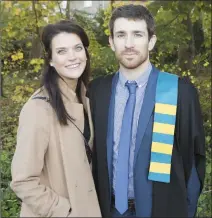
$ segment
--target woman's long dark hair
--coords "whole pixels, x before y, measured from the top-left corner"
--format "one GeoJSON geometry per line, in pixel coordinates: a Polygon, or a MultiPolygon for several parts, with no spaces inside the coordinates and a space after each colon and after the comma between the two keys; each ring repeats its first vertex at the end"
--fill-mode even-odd
{"type": "Polygon", "coordinates": [[[61,78],[57,72],[54,67],[50,66],[50,61],[52,57],[52,51],[51,44],[53,37],[62,32],[71,33],[78,35],[82,42],[86,52],[87,60],[86,66],[84,71],[78,81],[76,89],[76,94],[80,102],[82,102],[81,97],[81,82],[83,82],[86,88],[88,84],[89,80],[90,70],[90,59],[89,54],[87,49],[89,45],[89,40],[87,35],[83,29],[73,21],[64,20],[54,24],[50,24],[44,27],[42,37],[42,41],[46,52],[44,69],[41,84],[41,86],[44,86],[48,93],[49,97],[49,101],[51,105],[55,111],[60,124],[67,125],[67,120],[73,120],[66,110],[62,98],[62,93],[59,87],[58,83],[58,79],[61,78]]]}

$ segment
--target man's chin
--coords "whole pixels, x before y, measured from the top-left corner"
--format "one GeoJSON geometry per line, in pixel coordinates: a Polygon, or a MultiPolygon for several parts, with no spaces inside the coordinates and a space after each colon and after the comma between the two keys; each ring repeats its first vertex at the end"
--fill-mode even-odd
{"type": "Polygon", "coordinates": [[[134,63],[122,63],[123,66],[127,69],[134,69],[140,66],[138,65],[140,64],[134,63]]]}

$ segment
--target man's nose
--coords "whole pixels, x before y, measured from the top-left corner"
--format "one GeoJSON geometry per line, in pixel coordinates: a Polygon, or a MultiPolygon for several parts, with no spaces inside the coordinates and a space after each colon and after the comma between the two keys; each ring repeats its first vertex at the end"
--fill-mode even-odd
{"type": "Polygon", "coordinates": [[[133,48],[134,46],[134,42],[133,37],[129,36],[126,38],[125,45],[125,47],[128,48],[133,48]]]}

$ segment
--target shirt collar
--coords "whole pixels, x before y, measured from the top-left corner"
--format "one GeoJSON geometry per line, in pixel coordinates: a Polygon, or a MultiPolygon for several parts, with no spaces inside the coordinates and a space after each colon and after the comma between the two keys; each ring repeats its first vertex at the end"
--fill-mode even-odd
{"type": "MultiPolygon", "coordinates": [[[[141,87],[147,82],[152,69],[152,64],[151,66],[150,62],[147,68],[144,72],[145,73],[142,73],[140,77],[138,77],[135,81],[140,89],[140,87],[141,87]]],[[[127,81],[126,77],[121,73],[119,72],[118,71],[119,75],[119,81],[122,87],[125,87],[125,84],[127,81]]],[[[131,82],[130,80],[129,82],[131,82]]]]}

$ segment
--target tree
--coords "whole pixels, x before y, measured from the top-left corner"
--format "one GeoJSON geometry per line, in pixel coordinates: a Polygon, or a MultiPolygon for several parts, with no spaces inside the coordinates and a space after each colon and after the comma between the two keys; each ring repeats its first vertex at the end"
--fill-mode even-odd
{"type": "MultiPolygon", "coordinates": [[[[33,92],[39,87],[39,80],[43,64],[43,48],[40,39],[43,27],[49,23],[53,23],[62,19],[75,19],[81,26],[85,28],[90,40],[89,52],[91,57],[92,77],[94,78],[100,75],[112,73],[118,71],[118,64],[114,55],[109,46],[107,41],[109,33],[108,22],[111,15],[112,7],[130,3],[126,1],[113,3],[104,11],[100,11],[99,15],[93,18],[88,14],[76,11],[74,14],[70,14],[69,10],[71,2],[67,2],[66,7],[62,7],[61,1],[29,1],[3,1],[0,6],[1,56],[1,83],[4,93],[4,98],[1,97],[1,137],[2,141],[1,164],[1,176],[3,199],[1,206],[2,217],[18,217],[20,209],[20,202],[9,188],[8,184],[11,179],[10,170],[10,166],[16,143],[16,132],[18,124],[18,117],[22,106],[33,92]]],[[[156,31],[158,39],[157,45],[155,49],[151,54],[151,60],[156,66],[162,70],[180,75],[189,76],[192,81],[198,89],[200,97],[203,114],[206,137],[207,153],[207,170],[204,190],[199,202],[198,213],[199,216],[206,217],[211,215],[211,181],[210,177],[211,171],[211,146],[212,142],[210,134],[211,128],[211,97],[210,93],[211,51],[211,3],[204,1],[158,1],[150,2],[146,1],[146,5],[155,17],[157,27],[156,31]]],[[[137,0],[135,4],[142,4],[137,0]]]]}

